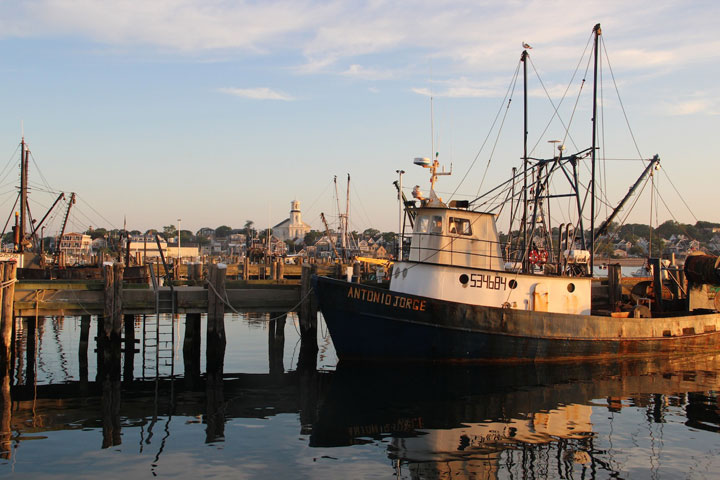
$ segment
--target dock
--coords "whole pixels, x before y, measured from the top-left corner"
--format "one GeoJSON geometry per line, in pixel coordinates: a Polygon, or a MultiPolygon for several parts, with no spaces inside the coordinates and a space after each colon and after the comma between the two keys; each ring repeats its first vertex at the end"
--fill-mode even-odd
{"type": "MultiPolygon", "coordinates": [[[[228,265],[226,269],[225,292],[228,309],[249,312],[287,311],[297,306],[301,299],[303,265],[289,265],[279,268],[272,266],[242,265],[228,265]]],[[[14,316],[49,316],[104,315],[107,295],[103,279],[75,279],[71,280],[17,280],[14,291],[14,316]]],[[[192,276],[192,265],[183,265],[184,269],[180,272],[189,279],[173,287],[159,286],[156,291],[149,282],[139,283],[123,282],[119,292],[122,302],[122,314],[134,315],[141,314],[151,314],[156,312],[156,294],[166,297],[173,294],[176,314],[193,314],[208,313],[208,285],[201,275],[192,276]]],[[[309,274],[333,275],[344,267],[333,264],[316,264],[305,271],[309,274]]]]}

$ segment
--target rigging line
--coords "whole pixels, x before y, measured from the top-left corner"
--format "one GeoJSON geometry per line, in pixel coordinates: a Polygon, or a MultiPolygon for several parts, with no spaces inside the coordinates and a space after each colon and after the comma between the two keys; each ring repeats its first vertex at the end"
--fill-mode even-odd
{"type": "Polygon", "coordinates": [[[625,225],[630,214],[641,197],[650,179],[649,175],[645,180],[642,187],[636,196],[630,208],[626,212],[624,217],[617,230],[612,234],[615,235],[618,233],[620,228],[625,225]]]}
{"type": "Polygon", "coordinates": [[[563,143],[564,145],[567,138],[569,137],[575,148],[577,151],[578,147],[575,144],[570,135],[569,129],[572,124],[574,117],[577,112],[580,98],[581,98],[582,92],[586,83],[586,78],[588,74],[590,67],[592,56],[593,55],[589,55],[582,81],[576,97],[569,123],[564,134],[563,143]]]}
{"type": "Polygon", "coordinates": [[[0,183],[4,183],[11,173],[13,173],[13,169],[8,169],[6,172],[4,168],[1,174],[0,172],[0,175],[2,175],[2,178],[0,178],[0,183]]]}
{"type": "Polygon", "coordinates": [[[39,188],[41,184],[31,183],[33,182],[28,182],[28,191],[47,193],[54,194],[52,195],[57,195],[62,192],[58,190],[50,190],[43,188],[39,188]]]}
{"type": "MultiPolygon", "coordinates": [[[[507,205],[508,201],[512,195],[512,189],[508,188],[506,196],[504,201],[500,202],[499,206],[499,210],[497,214],[497,217],[501,215],[505,206],[507,205]]],[[[495,197],[499,197],[499,195],[495,197]]],[[[495,208],[497,207],[492,207],[495,208]]]]}
{"type": "Polygon", "coordinates": [[[76,198],[83,202],[96,214],[102,219],[110,226],[116,229],[120,229],[119,228],[101,214],[95,209],[86,201],[82,198],[82,197],[78,196],[76,198]]]}
{"type": "MultiPolygon", "coordinates": [[[[504,195],[506,191],[511,191],[513,184],[503,184],[499,185],[505,187],[500,189],[497,188],[492,191],[497,190],[497,193],[483,202],[474,206],[474,210],[478,211],[477,210],[484,206],[489,204],[493,204],[500,196],[504,195]]],[[[488,192],[482,197],[486,197],[493,192],[488,192]]],[[[520,197],[523,191],[519,191],[521,192],[515,196],[520,197]]]]}
{"type": "MultiPolygon", "coordinates": [[[[511,92],[514,92],[515,87],[519,73],[521,62],[519,60],[514,74],[511,80],[505,95],[502,101],[491,126],[481,146],[467,170],[450,197],[451,199],[466,179],[478,159],[491,135],[493,130],[502,111],[506,101],[511,92]]],[[[512,98],[511,96],[508,102],[508,108],[512,98]]]]}
{"type": "Polygon", "coordinates": [[[367,212],[362,201],[362,197],[357,193],[357,189],[352,189],[352,193],[353,195],[356,199],[360,206],[360,208],[365,217],[365,221],[367,225],[371,225],[370,217],[367,212]]]}
{"type": "Polygon", "coordinates": [[[480,183],[476,192],[478,196],[483,185],[488,171],[499,141],[502,130],[508,114],[510,105],[510,101],[509,101],[506,108],[501,122],[491,151],[480,183]]]}
{"type": "MultiPolygon", "coordinates": [[[[600,140],[602,147],[601,153],[602,175],[602,185],[600,191],[608,201],[607,194],[608,187],[607,176],[607,163],[605,159],[606,146],[605,123],[604,98],[602,59],[600,56],[600,113],[600,140]]],[[[605,212],[605,217],[609,217],[608,208],[606,205],[605,212]]]]}
{"type": "MultiPolygon", "coordinates": [[[[88,222],[91,226],[94,222],[95,223],[92,218],[87,215],[83,210],[76,207],[77,208],[73,208],[71,217],[76,217],[78,214],[84,217],[88,222]]],[[[73,222],[77,221],[73,219],[72,222],[73,222]]]]}
{"type": "Polygon", "coordinates": [[[35,167],[38,173],[44,184],[48,189],[52,188],[49,183],[44,176],[38,165],[32,152],[30,149],[29,153],[35,167]]]}
{"type": "MultiPolygon", "coordinates": [[[[542,87],[555,110],[553,115],[547,125],[538,139],[538,141],[532,149],[531,152],[535,151],[553,119],[557,115],[558,119],[563,125],[568,131],[568,129],[563,122],[559,114],[559,110],[560,106],[566,97],[581,65],[590,44],[591,44],[594,34],[591,33],[580,57],[574,71],[557,107],[553,103],[547,90],[534,65],[531,58],[529,56],[531,65],[542,87]]],[[[571,139],[575,149],[579,150],[572,139],[571,139]]],[[[585,72],[587,75],[587,66],[585,72]]]]}
{"type": "Polygon", "coordinates": [[[331,186],[333,184],[333,180],[329,180],[331,181],[328,181],[325,187],[315,199],[308,209],[308,212],[311,212],[312,210],[320,199],[320,198],[324,196],[326,192],[331,186]]]}
{"type": "Polygon", "coordinates": [[[477,197],[473,200],[468,203],[473,204],[479,200],[487,196],[497,190],[502,188],[503,186],[511,184],[515,179],[522,178],[524,172],[519,172],[513,177],[498,185],[492,189],[477,197]]]}
{"type": "Polygon", "coordinates": [[[618,88],[612,67],[607,52],[605,44],[604,37],[600,38],[603,51],[605,52],[605,56],[607,63],[615,89],[623,114],[624,118],[632,139],[633,143],[640,158],[644,158],[643,157],[642,153],[641,153],[634,134],[631,127],[624,105],[620,96],[619,88],[618,88]]]}
{"type": "Polygon", "coordinates": [[[18,193],[16,197],[15,203],[10,211],[10,213],[6,222],[3,228],[2,233],[0,236],[0,240],[1,242],[1,237],[5,235],[6,229],[11,219],[16,206],[20,198],[20,193],[18,193]]]}
{"type": "Polygon", "coordinates": [[[670,183],[673,189],[686,207],[691,215],[695,220],[697,222],[699,221],[682,196],[677,189],[673,183],[671,178],[667,173],[664,168],[660,169],[662,170],[665,175],[665,176],[670,183]]]}
{"type": "Polygon", "coordinates": [[[18,144],[16,148],[11,155],[0,173],[0,176],[2,176],[2,180],[0,182],[4,181],[7,176],[13,171],[12,166],[16,164],[15,160],[15,156],[20,148],[20,144],[18,144]]]}
{"type": "Polygon", "coordinates": [[[683,224],[679,222],[672,212],[662,196],[658,194],[658,198],[660,201],[665,207],[667,211],[676,223],[680,229],[681,228],[684,231],[687,236],[693,240],[697,240],[687,229],[683,227],[683,224]]]}
{"type": "MultiPolygon", "coordinates": [[[[544,129],[538,137],[538,139],[534,146],[530,149],[529,155],[532,155],[552,123],[553,119],[557,116],[558,120],[560,121],[566,132],[570,129],[565,125],[559,113],[559,109],[565,99],[571,83],[567,87],[557,106],[554,103],[538,72],[533,63],[531,58],[529,57],[531,66],[537,77],[554,111],[553,114],[547,123],[544,129]]],[[[574,141],[571,136],[571,141],[575,149],[578,149],[574,141]]],[[[574,79],[574,73],[571,81],[574,79]]]]}

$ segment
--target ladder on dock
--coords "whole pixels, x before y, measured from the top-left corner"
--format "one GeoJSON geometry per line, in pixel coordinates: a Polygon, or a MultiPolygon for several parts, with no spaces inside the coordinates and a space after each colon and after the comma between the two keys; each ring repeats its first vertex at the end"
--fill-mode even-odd
{"type": "Polygon", "coordinates": [[[155,294],[155,313],[153,317],[145,319],[143,323],[143,378],[157,378],[167,376],[174,376],[175,326],[176,306],[176,297],[174,289],[171,285],[167,287],[160,285],[153,268],[150,269],[153,289],[155,294]]]}

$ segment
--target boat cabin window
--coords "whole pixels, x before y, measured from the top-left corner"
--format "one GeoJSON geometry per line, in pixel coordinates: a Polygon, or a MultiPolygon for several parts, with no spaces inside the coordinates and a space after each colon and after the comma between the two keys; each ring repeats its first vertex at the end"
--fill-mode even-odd
{"type": "Polygon", "coordinates": [[[429,222],[429,217],[425,216],[421,216],[418,218],[418,222],[416,227],[416,231],[419,233],[426,233],[428,232],[429,222]]]}
{"type": "Polygon", "coordinates": [[[442,217],[438,215],[434,215],[432,216],[430,233],[439,234],[443,233],[442,232],[442,217]]]}
{"type": "Polygon", "coordinates": [[[469,219],[449,217],[449,231],[451,234],[468,235],[472,235],[472,231],[470,221],[469,219]]]}

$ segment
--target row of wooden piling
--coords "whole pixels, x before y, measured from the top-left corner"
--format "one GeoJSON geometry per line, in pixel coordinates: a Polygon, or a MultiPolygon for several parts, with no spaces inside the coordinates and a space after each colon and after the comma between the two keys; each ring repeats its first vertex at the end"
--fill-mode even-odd
{"type": "Polygon", "coordinates": [[[10,379],[12,337],[14,312],[13,308],[14,290],[17,270],[17,264],[13,262],[0,262],[0,279],[2,279],[2,287],[0,291],[1,299],[0,324],[0,399],[0,458],[9,459],[11,455],[10,451],[11,431],[11,412],[10,379]]]}

